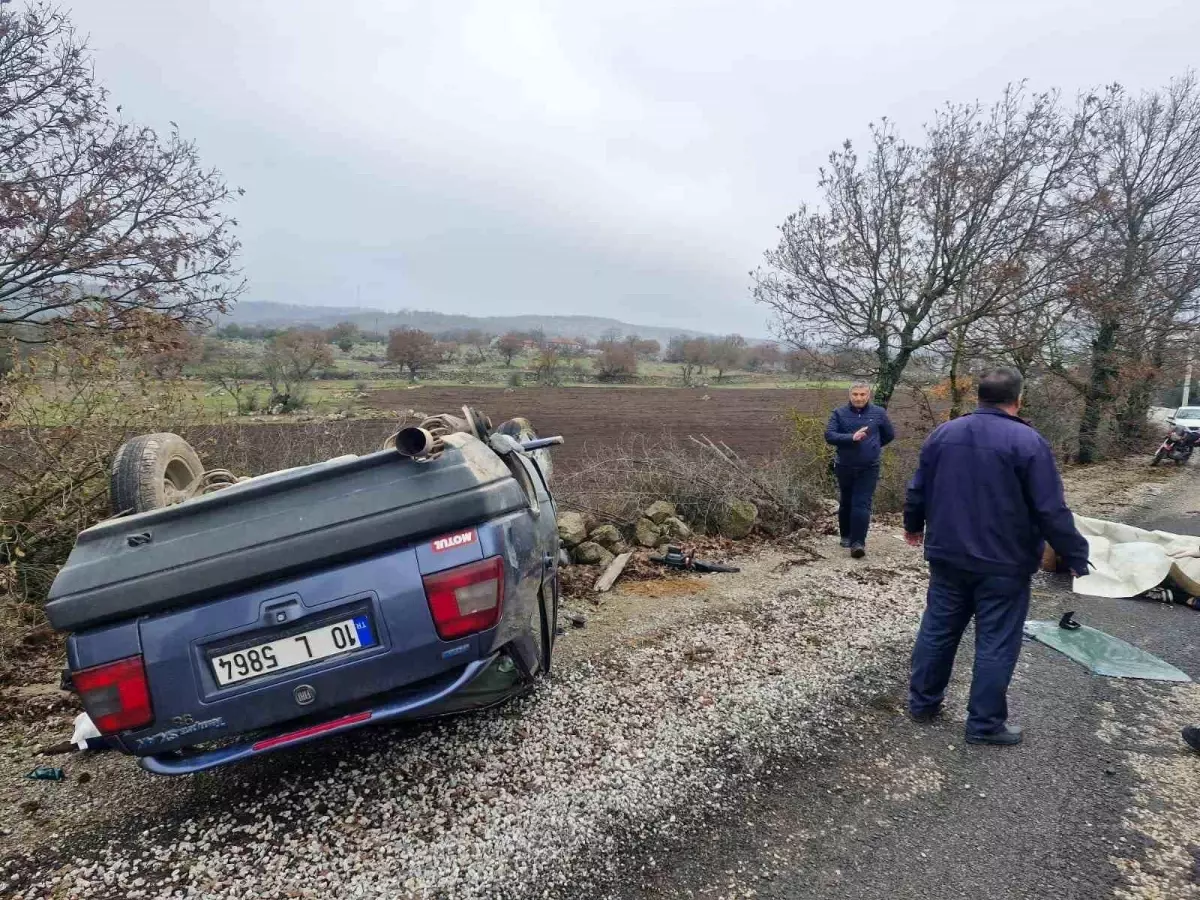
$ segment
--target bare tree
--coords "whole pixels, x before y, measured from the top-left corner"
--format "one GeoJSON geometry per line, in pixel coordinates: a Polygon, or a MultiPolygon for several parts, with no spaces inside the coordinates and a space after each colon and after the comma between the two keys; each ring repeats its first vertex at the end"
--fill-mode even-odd
{"type": "Polygon", "coordinates": [[[243,287],[233,261],[239,245],[231,232],[236,223],[222,212],[232,193],[216,170],[202,168],[195,146],[182,138],[174,127],[163,140],[152,130],[112,117],[105,90],[97,84],[88,52],[63,11],[40,1],[23,10],[0,5],[0,217],[0,326],[27,323],[90,331],[114,331],[142,326],[145,314],[164,315],[185,323],[198,323],[226,308],[243,287]]]}
{"type": "Polygon", "coordinates": [[[329,343],[336,346],[344,353],[349,354],[355,345],[361,338],[361,332],[358,326],[351,322],[340,322],[326,332],[326,337],[329,343]]]}
{"type": "Polygon", "coordinates": [[[138,359],[144,369],[160,380],[170,380],[180,378],[185,368],[200,361],[203,351],[203,343],[201,337],[180,327],[176,333],[169,336],[163,335],[156,339],[154,347],[138,359]]]}
{"type": "Polygon", "coordinates": [[[724,338],[710,342],[709,346],[708,359],[712,366],[717,372],[716,380],[721,382],[726,371],[737,368],[742,362],[745,356],[746,341],[740,335],[731,335],[724,338]]]}
{"type": "Polygon", "coordinates": [[[497,343],[497,350],[504,361],[505,367],[510,367],[514,358],[521,353],[524,347],[524,339],[519,335],[511,332],[502,336],[497,343]]]}
{"type": "Polygon", "coordinates": [[[1081,463],[1095,460],[1105,414],[1117,399],[1117,387],[1132,370],[1141,368],[1141,377],[1134,376],[1120,423],[1125,432],[1144,421],[1153,379],[1171,339],[1196,325],[1198,260],[1191,256],[1200,239],[1200,95],[1194,75],[1172,81],[1165,91],[1131,98],[1119,85],[1110,88],[1087,135],[1085,161],[1079,180],[1080,211],[1094,224],[1088,243],[1089,277],[1081,278],[1075,288],[1078,300],[1072,324],[1077,341],[1085,347],[1087,361],[1082,373],[1074,374],[1061,364],[1054,371],[1077,386],[1085,401],[1077,451],[1081,463]]]}
{"type": "Polygon", "coordinates": [[[470,329],[463,334],[461,339],[466,351],[464,360],[468,365],[476,366],[486,362],[488,349],[492,341],[492,336],[480,329],[470,329]]]}
{"type": "Polygon", "coordinates": [[[779,245],[765,254],[766,266],[754,273],[756,298],[774,311],[778,333],[796,347],[871,350],[877,401],[886,406],[913,355],[944,341],[955,331],[1008,308],[1053,270],[1071,242],[1061,240],[1069,210],[1062,193],[1078,165],[1082,134],[1097,104],[1088,99],[1074,118],[1065,121],[1055,94],[1028,95],[1016,86],[989,110],[976,105],[944,107],[926,128],[924,145],[910,144],[898,137],[890,123],[872,127],[870,155],[862,162],[849,142],[832,155],[818,182],[824,197],[823,209],[802,208],[782,224],[779,245]],[[1052,245],[1043,240],[1051,229],[1059,239],[1052,245]]]}
{"type": "Polygon", "coordinates": [[[560,378],[562,365],[562,358],[558,350],[551,346],[546,346],[538,352],[534,360],[534,370],[537,381],[542,384],[549,385],[554,385],[558,383],[560,378]]]}
{"type": "Polygon", "coordinates": [[[263,369],[272,389],[271,406],[281,404],[287,409],[302,406],[304,385],[321,369],[333,366],[333,356],[322,334],[316,331],[292,330],[279,335],[273,339],[263,357],[263,369]]]}
{"type": "Polygon", "coordinates": [[[627,342],[603,341],[599,344],[600,352],[593,362],[597,377],[601,382],[627,381],[637,376],[638,358],[633,344],[627,342]]]}
{"type": "Polygon", "coordinates": [[[712,363],[712,350],[710,341],[705,338],[684,339],[679,345],[677,360],[680,364],[682,379],[685,386],[691,385],[695,374],[703,375],[705,367],[712,363]]]}
{"type": "Polygon", "coordinates": [[[221,346],[214,349],[213,356],[209,363],[207,377],[210,382],[231,398],[235,405],[236,414],[240,416],[254,411],[258,404],[259,396],[258,379],[262,377],[252,359],[228,346],[221,346]]]}
{"type": "Polygon", "coordinates": [[[415,381],[421,374],[433,368],[442,361],[444,349],[432,334],[417,329],[401,328],[392,330],[389,334],[387,353],[388,360],[403,369],[407,369],[411,380],[415,381]]]}

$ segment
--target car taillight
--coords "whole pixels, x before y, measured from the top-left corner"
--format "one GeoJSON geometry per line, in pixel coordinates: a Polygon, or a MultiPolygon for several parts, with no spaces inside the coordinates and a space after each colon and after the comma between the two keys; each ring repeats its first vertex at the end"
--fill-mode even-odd
{"type": "Polygon", "coordinates": [[[503,597],[504,567],[501,556],[488,559],[427,576],[422,580],[437,632],[443,640],[452,640],[493,627],[499,619],[503,597]]]}
{"type": "Polygon", "coordinates": [[[96,728],[104,735],[146,726],[154,720],[142,657],[138,655],[76,672],[72,676],[74,686],[96,728]]]}

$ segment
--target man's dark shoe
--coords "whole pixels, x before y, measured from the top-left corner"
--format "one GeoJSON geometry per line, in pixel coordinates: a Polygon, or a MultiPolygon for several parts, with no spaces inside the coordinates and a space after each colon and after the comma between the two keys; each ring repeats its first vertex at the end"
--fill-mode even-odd
{"type": "Polygon", "coordinates": [[[942,718],[944,709],[942,704],[939,704],[934,708],[917,711],[910,709],[909,712],[910,718],[915,722],[921,724],[927,724],[938,721],[942,718]]]}
{"type": "Polygon", "coordinates": [[[974,734],[968,731],[965,737],[966,743],[977,744],[1004,745],[1013,745],[1020,744],[1023,739],[1023,734],[1020,726],[1006,724],[999,731],[983,734],[974,734]]]}
{"type": "Polygon", "coordinates": [[[1184,741],[1189,747],[1195,751],[1200,752],[1200,727],[1194,726],[1187,726],[1182,731],[1182,737],[1184,741]]]}
{"type": "Polygon", "coordinates": [[[852,545],[850,539],[846,538],[840,538],[840,545],[842,548],[849,549],[852,545]]]}
{"type": "Polygon", "coordinates": [[[851,547],[851,556],[856,559],[862,559],[866,554],[865,546],[861,543],[854,543],[851,547]]]}

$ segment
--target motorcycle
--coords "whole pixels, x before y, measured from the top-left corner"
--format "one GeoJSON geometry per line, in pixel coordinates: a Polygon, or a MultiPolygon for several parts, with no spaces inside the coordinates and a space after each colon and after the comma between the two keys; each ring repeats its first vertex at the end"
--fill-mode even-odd
{"type": "Polygon", "coordinates": [[[1152,459],[1151,465],[1155,466],[1165,459],[1173,460],[1177,465],[1185,465],[1189,461],[1197,443],[1200,443],[1200,432],[1179,426],[1172,428],[1165,438],[1152,459]]]}

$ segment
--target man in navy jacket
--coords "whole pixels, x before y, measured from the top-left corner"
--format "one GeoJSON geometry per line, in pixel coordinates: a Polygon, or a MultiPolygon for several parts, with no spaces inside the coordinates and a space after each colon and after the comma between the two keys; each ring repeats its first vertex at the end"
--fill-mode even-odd
{"type": "Polygon", "coordinates": [[[978,387],[979,408],[973,413],[941,425],[927,439],[921,451],[919,467],[909,487],[903,518],[907,542],[914,546],[924,545],[931,572],[927,603],[913,652],[909,710],[916,721],[929,721],[939,715],[961,635],[974,616],[976,650],[965,735],[970,743],[1015,744],[1021,741],[1021,728],[1007,724],[1007,690],[1020,652],[1023,627],[1029,606],[1031,581],[1047,540],[1077,576],[1088,572],[1088,544],[1075,527],[1050,445],[1036,430],[1018,417],[1023,379],[1015,369],[997,369],[981,377],[978,387]]]}
{"type": "Polygon", "coordinates": [[[842,546],[851,549],[851,555],[858,559],[864,556],[874,494],[878,480],[882,448],[894,439],[894,430],[885,409],[870,403],[870,387],[863,383],[857,383],[850,389],[850,403],[832,411],[825,434],[826,442],[836,447],[836,474],[840,490],[839,525],[842,546]]]}

